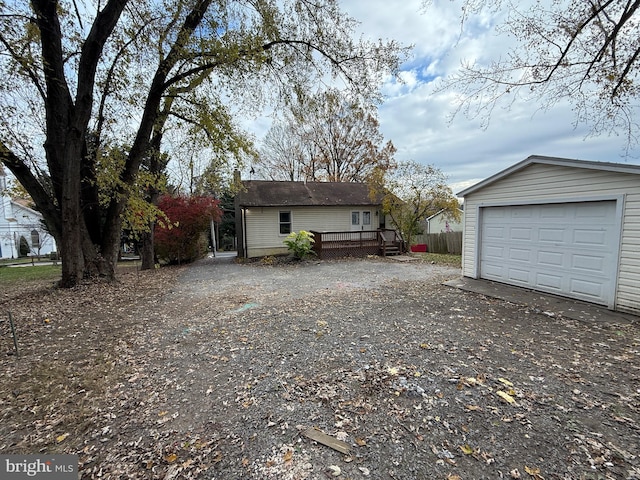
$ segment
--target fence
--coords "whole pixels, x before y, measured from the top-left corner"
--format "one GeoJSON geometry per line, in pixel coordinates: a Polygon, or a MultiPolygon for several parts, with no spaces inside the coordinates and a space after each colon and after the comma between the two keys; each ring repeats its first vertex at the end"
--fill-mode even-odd
{"type": "Polygon", "coordinates": [[[447,253],[460,255],[462,252],[462,232],[451,232],[447,233],[443,233],[419,235],[416,240],[416,243],[426,243],[428,252],[435,253],[447,253]]]}

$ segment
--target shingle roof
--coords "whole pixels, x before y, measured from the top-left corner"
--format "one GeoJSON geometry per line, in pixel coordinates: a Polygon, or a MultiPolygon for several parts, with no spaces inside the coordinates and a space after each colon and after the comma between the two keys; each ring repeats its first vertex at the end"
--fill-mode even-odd
{"type": "Polygon", "coordinates": [[[245,190],[237,194],[236,201],[240,207],[308,206],[374,206],[380,203],[371,199],[369,195],[369,187],[362,183],[338,182],[302,182],[280,181],[260,181],[253,180],[242,182],[245,190]]]}

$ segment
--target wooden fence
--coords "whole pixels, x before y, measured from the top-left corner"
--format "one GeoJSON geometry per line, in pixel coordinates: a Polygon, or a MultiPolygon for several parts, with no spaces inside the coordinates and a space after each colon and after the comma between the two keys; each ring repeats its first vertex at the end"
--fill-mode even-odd
{"type": "Polygon", "coordinates": [[[427,251],[433,253],[444,253],[461,255],[462,251],[462,232],[451,232],[447,233],[427,234],[417,236],[415,243],[427,243],[427,251]]]}

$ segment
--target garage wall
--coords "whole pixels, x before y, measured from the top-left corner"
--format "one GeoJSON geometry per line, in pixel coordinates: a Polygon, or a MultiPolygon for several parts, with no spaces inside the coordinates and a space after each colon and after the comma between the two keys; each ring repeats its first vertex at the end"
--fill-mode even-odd
{"type": "Polygon", "coordinates": [[[463,275],[477,278],[479,271],[476,262],[478,244],[477,231],[479,206],[504,205],[566,201],[581,201],[600,198],[624,196],[624,203],[618,281],[616,297],[616,309],[640,314],[640,212],[640,175],[619,172],[534,163],[496,181],[465,196],[465,218],[463,252],[463,275]]]}

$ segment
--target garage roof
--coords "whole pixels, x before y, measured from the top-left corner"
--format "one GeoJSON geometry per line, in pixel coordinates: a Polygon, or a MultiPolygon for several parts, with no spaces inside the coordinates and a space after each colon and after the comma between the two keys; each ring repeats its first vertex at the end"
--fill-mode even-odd
{"type": "Polygon", "coordinates": [[[524,160],[506,169],[501,171],[470,187],[456,194],[463,197],[487,186],[503,178],[527,167],[533,164],[545,164],[569,167],[592,169],[634,174],[640,174],[640,165],[632,165],[619,163],[590,161],[533,155],[524,160]]]}
{"type": "Polygon", "coordinates": [[[362,183],[340,182],[303,182],[281,181],[263,181],[254,180],[241,182],[246,189],[237,195],[237,202],[240,207],[310,206],[378,206],[380,202],[373,201],[369,195],[369,187],[362,183]]]}

